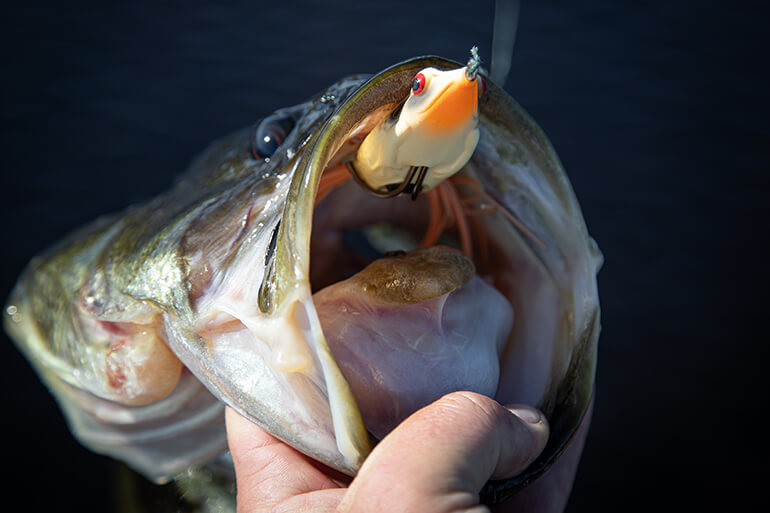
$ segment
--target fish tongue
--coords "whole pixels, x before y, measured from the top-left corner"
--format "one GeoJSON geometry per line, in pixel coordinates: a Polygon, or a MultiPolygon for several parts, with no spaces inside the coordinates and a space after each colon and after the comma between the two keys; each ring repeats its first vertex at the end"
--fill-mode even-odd
{"type": "Polygon", "coordinates": [[[351,278],[330,286],[316,293],[313,299],[327,341],[335,359],[349,383],[360,409],[367,429],[380,439],[411,413],[451,391],[468,390],[494,396],[499,376],[499,356],[512,328],[513,311],[507,300],[490,285],[473,275],[473,264],[458,251],[448,248],[436,247],[378,260],[351,278]]]}

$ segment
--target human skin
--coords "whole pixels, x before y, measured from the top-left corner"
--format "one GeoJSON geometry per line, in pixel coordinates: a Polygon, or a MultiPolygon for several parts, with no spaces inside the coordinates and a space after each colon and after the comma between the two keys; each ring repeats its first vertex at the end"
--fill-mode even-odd
{"type": "MultiPolygon", "coordinates": [[[[479,491],[488,480],[511,477],[523,471],[541,452],[548,438],[548,423],[538,410],[520,405],[505,407],[485,396],[469,392],[455,392],[418,411],[404,421],[377,445],[364,463],[356,477],[352,479],[327,468],[295,450],[228,408],[226,416],[228,440],[236,471],[238,512],[396,512],[476,513],[489,512],[489,508],[479,504],[479,491]]],[[[553,513],[562,511],[567,502],[590,419],[590,411],[569,448],[549,471],[517,495],[493,508],[492,512],[553,513]]]]}

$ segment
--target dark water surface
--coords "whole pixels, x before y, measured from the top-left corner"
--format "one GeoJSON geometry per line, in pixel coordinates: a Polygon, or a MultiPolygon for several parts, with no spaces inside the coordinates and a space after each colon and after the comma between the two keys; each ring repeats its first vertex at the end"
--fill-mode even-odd
{"type": "MultiPolygon", "coordinates": [[[[589,228],[607,258],[599,277],[603,314],[594,421],[569,508],[569,512],[674,510],[717,511],[748,503],[766,467],[765,436],[760,419],[767,404],[768,239],[767,210],[770,134],[767,121],[767,12],[754,3],[663,2],[659,4],[615,2],[524,2],[508,89],[542,126],[556,148],[570,176],[589,228]]],[[[6,296],[27,260],[67,232],[97,216],[148,198],[165,189],[207,143],[278,108],[297,103],[345,75],[356,72],[375,72],[410,56],[433,53],[463,61],[473,43],[489,61],[493,7],[491,2],[408,2],[300,2],[106,2],[81,5],[70,2],[31,2],[4,9],[0,24],[1,67],[0,154],[3,242],[0,296],[6,296]]],[[[112,507],[110,464],[85,450],[70,437],[54,402],[3,334],[1,381],[6,458],[3,488],[29,511],[106,511],[112,507]]]]}

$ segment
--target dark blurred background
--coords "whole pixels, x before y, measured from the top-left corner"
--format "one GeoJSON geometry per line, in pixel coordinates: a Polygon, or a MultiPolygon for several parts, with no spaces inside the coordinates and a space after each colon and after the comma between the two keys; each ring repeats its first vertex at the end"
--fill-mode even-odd
{"type": "MultiPolygon", "coordinates": [[[[507,89],[546,131],[567,169],[590,230],[607,259],[598,279],[603,310],[594,420],[568,511],[730,511],[749,504],[767,473],[764,410],[767,406],[768,239],[767,216],[769,133],[767,118],[768,11],[762,2],[561,2],[524,0],[507,89]]],[[[298,103],[341,77],[354,72],[375,72],[411,56],[432,53],[463,61],[474,43],[489,63],[494,10],[493,1],[291,2],[134,2],[25,2],[3,7],[0,22],[0,168],[2,172],[2,265],[0,296],[6,297],[27,260],[70,230],[98,216],[148,198],[165,189],[207,143],[282,106],[298,103]]],[[[70,436],[54,402],[3,333],[1,382],[5,497],[28,511],[108,511],[112,506],[112,471],[108,461],[81,448],[70,436]]]]}

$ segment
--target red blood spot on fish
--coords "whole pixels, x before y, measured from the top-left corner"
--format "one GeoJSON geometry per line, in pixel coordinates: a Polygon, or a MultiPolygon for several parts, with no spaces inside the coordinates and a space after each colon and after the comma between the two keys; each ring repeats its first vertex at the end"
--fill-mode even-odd
{"type": "Polygon", "coordinates": [[[122,339],[111,346],[105,358],[106,368],[106,373],[109,385],[114,389],[122,388],[125,383],[126,379],[125,373],[117,361],[115,354],[125,347],[125,339],[122,339]]]}
{"type": "Polygon", "coordinates": [[[109,384],[113,389],[120,389],[124,384],[126,380],[126,376],[123,372],[118,366],[108,362],[106,372],[109,384]]]}
{"type": "Polygon", "coordinates": [[[107,356],[109,357],[112,353],[119,351],[123,348],[124,348],[126,341],[125,339],[120,339],[120,340],[111,346],[107,356]]]}

